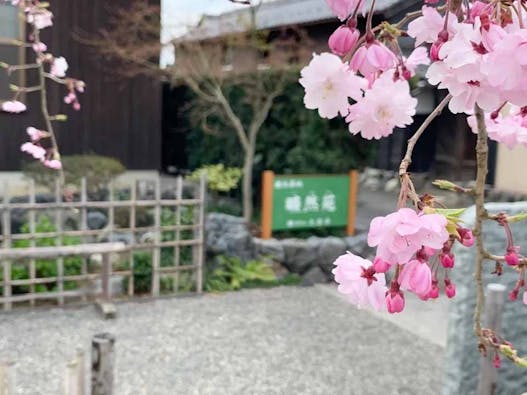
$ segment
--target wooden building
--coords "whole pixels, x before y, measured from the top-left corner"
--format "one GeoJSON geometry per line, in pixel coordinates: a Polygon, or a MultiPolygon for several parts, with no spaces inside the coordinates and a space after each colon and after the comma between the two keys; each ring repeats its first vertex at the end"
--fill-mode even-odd
{"type": "MultiPolygon", "coordinates": [[[[42,41],[47,43],[50,51],[57,56],[64,56],[69,64],[68,75],[86,81],[86,93],[79,96],[82,109],[78,113],[63,102],[65,88],[49,82],[50,109],[52,113],[66,113],[70,119],[65,123],[56,123],[59,143],[62,155],[85,154],[92,153],[117,158],[130,170],[161,170],[162,85],[158,79],[146,77],[123,79],[112,72],[112,65],[102,62],[91,49],[81,43],[77,37],[96,34],[107,23],[111,13],[111,7],[126,7],[129,2],[125,0],[54,0],[50,3],[56,25],[42,31],[42,41]]],[[[0,171],[13,171],[20,170],[22,162],[29,160],[20,151],[20,145],[28,139],[25,130],[27,126],[44,128],[39,109],[39,93],[29,93],[23,98],[29,110],[19,115],[0,113],[0,171]]],[[[19,22],[14,7],[8,2],[0,2],[0,37],[23,38],[25,26],[19,22]]],[[[2,45],[0,49],[0,59],[10,63],[34,59],[32,50],[23,51],[19,49],[2,45]]],[[[36,82],[32,70],[11,76],[11,82],[32,85],[36,82]]],[[[10,99],[11,95],[8,91],[5,70],[0,70],[0,100],[10,99]]],[[[153,4],[159,5],[160,0],[153,0],[153,4]]]]}

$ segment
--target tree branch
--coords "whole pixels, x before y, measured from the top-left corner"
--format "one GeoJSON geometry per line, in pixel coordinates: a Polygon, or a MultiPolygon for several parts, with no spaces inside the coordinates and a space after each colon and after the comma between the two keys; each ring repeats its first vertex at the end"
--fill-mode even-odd
{"type": "Polygon", "coordinates": [[[488,138],[483,110],[476,105],[475,113],[478,131],[476,148],[477,168],[476,184],[474,188],[475,193],[476,215],[476,221],[474,231],[474,235],[476,239],[476,246],[477,250],[475,276],[477,291],[476,307],[474,315],[474,330],[476,335],[481,339],[482,334],[481,329],[481,315],[485,297],[482,278],[483,264],[486,254],[483,242],[483,237],[482,232],[483,222],[487,215],[485,208],[485,186],[488,169],[488,138]]]}

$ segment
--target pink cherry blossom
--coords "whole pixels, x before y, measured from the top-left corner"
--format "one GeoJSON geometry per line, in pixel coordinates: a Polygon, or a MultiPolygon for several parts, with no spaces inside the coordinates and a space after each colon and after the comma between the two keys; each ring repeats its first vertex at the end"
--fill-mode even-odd
{"type": "Polygon", "coordinates": [[[443,216],[436,214],[424,214],[418,215],[414,210],[407,208],[401,208],[397,212],[392,213],[385,217],[376,217],[371,222],[368,237],[368,245],[372,247],[377,247],[377,257],[393,264],[406,264],[423,246],[437,249],[439,245],[441,248],[449,237],[446,227],[447,221],[443,216]]]}
{"type": "Polygon", "coordinates": [[[68,69],[68,64],[65,58],[63,57],[57,57],[59,58],[54,58],[50,71],[51,74],[57,77],[61,78],[66,76],[66,72],[68,69]]]}
{"type": "Polygon", "coordinates": [[[394,53],[383,44],[377,41],[375,41],[359,48],[352,57],[350,64],[353,70],[360,72],[363,76],[368,77],[378,72],[389,70],[395,66],[397,59],[394,53]]]}
{"type": "Polygon", "coordinates": [[[335,281],[339,284],[338,291],[346,296],[349,301],[360,308],[369,306],[376,310],[381,310],[384,306],[384,299],[386,291],[386,283],[384,274],[374,272],[371,262],[358,256],[349,253],[339,257],[334,263],[335,267],[332,272],[335,277],[335,281]]]}
{"type": "Polygon", "coordinates": [[[368,236],[368,245],[372,247],[377,247],[377,257],[392,264],[403,263],[408,262],[411,258],[422,246],[419,233],[420,227],[420,218],[413,209],[403,208],[398,211],[390,214],[385,217],[376,217],[371,221],[368,236]]]}
{"type": "Polygon", "coordinates": [[[365,88],[366,82],[365,80],[353,74],[349,69],[348,65],[341,60],[338,56],[327,53],[323,53],[319,55],[314,55],[312,61],[301,72],[300,84],[305,88],[304,102],[307,109],[317,109],[321,117],[330,119],[336,117],[339,113],[343,116],[347,115],[349,111],[349,98],[359,100],[362,96],[362,88],[365,88]]]}
{"type": "Polygon", "coordinates": [[[53,25],[53,14],[47,10],[35,7],[34,7],[29,10],[27,17],[27,22],[35,26],[39,31],[45,28],[53,25]]]}
{"type": "Polygon", "coordinates": [[[3,102],[1,107],[2,111],[8,112],[11,113],[20,113],[26,111],[27,109],[26,105],[21,102],[14,100],[12,101],[7,101],[3,102]]]}
{"type": "Polygon", "coordinates": [[[39,130],[33,127],[28,127],[26,130],[26,131],[30,138],[33,143],[37,142],[42,138],[47,136],[47,133],[44,131],[39,130]]]}
{"type": "Polygon", "coordinates": [[[430,291],[432,286],[432,273],[427,262],[421,262],[418,260],[411,260],[403,266],[403,268],[399,276],[399,281],[402,289],[411,291],[421,297],[426,297],[430,291]]]}
{"type": "Polygon", "coordinates": [[[43,163],[45,166],[49,168],[54,170],[58,170],[62,169],[62,164],[60,160],[54,159],[50,159],[52,160],[44,160],[43,163]]]}
{"type": "MultiPolygon", "coordinates": [[[[513,105],[506,105],[495,117],[490,113],[485,113],[485,122],[489,138],[496,141],[504,144],[507,148],[512,149],[518,145],[522,145],[527,146],[527,117],[523,112],[521,108],[513,105]]],[[[477,126],[477,121],[475,116],[469,116],[467,121],[472,131],[476,134],[478,133],[477,126]]]]}
{"type": "Polygon", "coordinates": [[[40,42],[32,44],[32,47],[35,52],[43,52],[47,51],[47,46],[45,43],[40,42]]]}
{"type": "Polygon", "coordinates": [[[527,30],[521,29],[508,35],[494,46],[494,50],[488,54],[488,60],[484,66],[484,70],[488,76],[489,83],[495,88],[501,92],[503,99],[519,106],[527,106],[527,95],[524,94],[527,87],[527,30]]]}
{"type": "Polygon", "coordinates": [[[405,61],[405,65],[409,72],[411,76],[415,75],[417,67],[421,65],[430,65],[430,59],[428,55],[427,51],[425,47],[418,47],[414,49],[414,50],[405,61]]]}
{"type": "Polygon", "coordinates": [[[404,127],[412,123],[416,110],[417,100],[411,96],[408,83],[402,80],[393,81],[393,73],[388,72],[384,74],[374,82],[371,88],[365,91],[364,97],[349,107],[349,114],[346,120],[349,124],[349,132],[355,135],[360,133],[362,137],[369,140],[382,138],[392,134],[395,127],[404,127]]]}
{"type": "Polygon", "coordinates": [[[353,12],[358,8],[361,9],[364,4],[364,0],[326,0],[327,4],[331,9],[334,14],[343,22],[353,12]]]}
{"type": "Polygon", "coordinates": [[[523,295],[522,300],[524,304],[527,304],[527,291],[524,291],[523,295]]]}
{"type": "Polygon", "coordinates": [[[34,157],[33,158],[41,160],[44,159],[44,158],[46,154],[46,150],[40,146],[29,142],[26,143],[24,143],[21,147],[21,151],[29,154],[34,157]]]}
{"type": "Polygon", "coordinates": [[[328,42],[330,49],[331,47],[332,52],[340,56],[344,56],[351,51],[357,42],[359,38],[360,34],[357,29],[353,29],[345,25],[341,25],[330,37],[328,42]]]}
{"type": "MultiPolygon", "coordinates": [[[[408,24],[408,36],[415,38],[415,45],[416,47],[424,43],[432,43],[436,41],[440,32],[444,29],[444,17],[433,7],[423,6],[422,11],[423,15],[421,17],[417,18],[408,24]]],[[[458,25],[457,19],[454,15],[450,15],[447,30],[450,35],[454,34],[457,29],[458,25]]]]}

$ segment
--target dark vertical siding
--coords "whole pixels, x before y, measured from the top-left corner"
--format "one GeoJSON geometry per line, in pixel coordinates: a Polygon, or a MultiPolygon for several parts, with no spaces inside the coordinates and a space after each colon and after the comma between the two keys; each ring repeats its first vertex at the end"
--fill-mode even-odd
{"type": "MultiPolygon", "coordinates": [[[[122,0],[53,0],[51,4],[51,9],[55,16],[55,25],[43,31],[43,41],[47,43],[53,53],[58,56],[64,56],[68,61],[70,68],[67,74],[84,80],[87,85],[86,93],[79,96],[82,107],[81,112],[76,112],[62,102],[65,93],[64,88],[49,83],[50,107],[52,113],[66,113],[69,117],[68,122],[56,124],[60,146],[63,155],[94,153],[118,158],[128,169],[161,169],[161,83],[154,78],[140,77],[124,80],[108,72],[113,66],[101,63],[101,59],[95,56],[91,50],[78,42],[74,37],[75,32],[85,34],[95,33],[104,27],[108,19],[109,7],[125,6],[130,2],[122,0]]],[[[21,162],[27,160],[19,151],[20,144],[26,140],[25,131],[26,126],[43,127],[38,108],[38,94],[32,94],[28,98],[29,110],[26,114],[18,116],[0,114],[0,171],[20,169],[21,162]]],[[[35,79],[30,70],[27,75],[29,83],[34,83],[35,79]]]]}

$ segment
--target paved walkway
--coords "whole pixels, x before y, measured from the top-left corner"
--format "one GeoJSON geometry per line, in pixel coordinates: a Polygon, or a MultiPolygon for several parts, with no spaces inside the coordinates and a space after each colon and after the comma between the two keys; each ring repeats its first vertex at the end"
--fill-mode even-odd
{"type": "MultiPolygon", "coordinates": [[[[366,311],[359,311],[336,296],[334,289],[326,285],[307,288],[289,287],[186,298],[169,299],[118,305],[118,319],[103,321],[92,307],[0,314],[0,358],[17,361],[18,394],[39,395],[59,394],[65,364],[73,355],[77,346],[88,349],[92,335],[105,330],[117,336],[116,395],[229,394],[269,394],[432,395],[440,393],[441,369],[443,350],[434,339],[427,340],[426,335],[412,333],[366,311]]],[[[415,323],[422,321],[420,313],[409,311],[408,320],[415,323]]]]}

